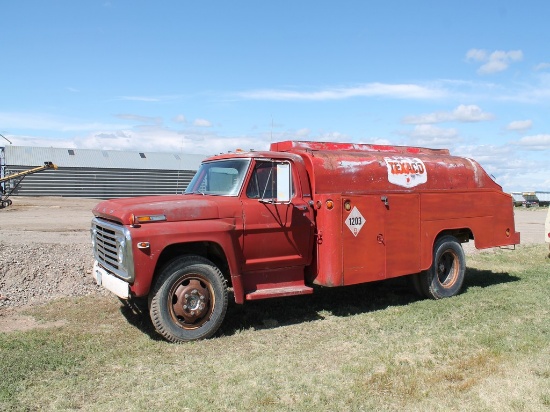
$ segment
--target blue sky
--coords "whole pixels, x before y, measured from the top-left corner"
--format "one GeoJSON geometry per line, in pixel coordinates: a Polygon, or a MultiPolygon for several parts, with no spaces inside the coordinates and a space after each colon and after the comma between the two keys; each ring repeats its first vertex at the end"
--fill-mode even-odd
{"type": "Polygon", "coordinates": [[[471,157],[479,161],[507,191],[550,190],[550,24],[550,2],[543,0],[529,1],[286,1],[237,1],[22,0],[1,2],[0,133],[16,145],[218,154],[235,148],[265,150],[271,141],[294,139],[408,145],[450,149],[453,154],[471,157]]]}

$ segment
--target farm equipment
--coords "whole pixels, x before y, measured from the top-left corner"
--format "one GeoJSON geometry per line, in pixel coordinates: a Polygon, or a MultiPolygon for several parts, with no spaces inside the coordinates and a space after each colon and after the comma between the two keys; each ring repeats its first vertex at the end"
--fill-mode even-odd
{"type": "Polygon", "coordinates": [[[42,171],[48,169],[52,169],[56,170],[58,167],[54,164],[49,161],[43,163],[45,165],[34,168],[20,172],[8,175],[9,176],[0,177],[0,185],[2,185],[0,188],[1,192],[0,205],[0,209],[11,205],[13,203],[9,198],[11,194],[15,191],[23,179],[28,175],[42,171]],[[6,195],[6,189],[4,183],[16,179],[15,185],[14,183],[9,190],[6,195]]]}

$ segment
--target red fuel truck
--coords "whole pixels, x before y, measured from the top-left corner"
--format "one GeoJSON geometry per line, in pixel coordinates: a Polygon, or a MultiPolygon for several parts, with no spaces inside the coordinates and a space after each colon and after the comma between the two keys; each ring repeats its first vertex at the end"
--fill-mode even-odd
{"type": "Polygon", "coordinates": [[[169,341],[183,342],[212,336],[223,321],[228,303],[228,287],[232,288],[236,304],[244,301],[313,293],[313,285],[332,287],[356,284],[408,275],[417,292],[426,297],[437,299],[456,295],[462,287],[466,265],[461,243],[473,240],[477,249],[519,244],[520,236],[515,230],[512,198],[473,160],[450,155],[448,150],[410,147],[314,142],[287,141],[272,144],[267,152],[239,152],[215,156],[204,161],[183,195],[118,199],[101,202],[95,207],[91,230],[95,261],[93,275],[97,282],[123,299],[148,298],[150,316],[157,331],[169,341]]]}

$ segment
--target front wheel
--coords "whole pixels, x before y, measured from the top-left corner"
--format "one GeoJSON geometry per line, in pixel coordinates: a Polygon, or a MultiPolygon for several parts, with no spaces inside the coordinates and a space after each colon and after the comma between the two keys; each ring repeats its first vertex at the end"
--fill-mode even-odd
{"type": "Polygon", "coordinates": [[[177,343],[202,339],[212,336],[217,330],[223,321],[227,308],[228,298],[226,282],[221,272],[213,263],[206,259],[198,256],[185,256],[173,260],[162,270],[152,289],[149,309],[152,322],[157,332],[169,341],[177,343]]]}
{"type": "Polygon", "coordinates": [[[420,274],[420,285],[425,296],[435,299],[439,299],[457,295],[461,290],[464,279],[466,265],[464,252],[461,245],[454,236],[444,236],[437,240],[434,247],[432,267],[420,274]]]}

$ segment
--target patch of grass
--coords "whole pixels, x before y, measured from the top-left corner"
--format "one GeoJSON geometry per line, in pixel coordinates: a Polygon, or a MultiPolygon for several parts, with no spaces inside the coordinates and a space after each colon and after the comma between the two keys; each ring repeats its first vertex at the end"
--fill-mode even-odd
{"type": "Polygon", "coordinates": [[[29,374],[37,375],[52,372],[65,376],[79,367],[83,358],[78,351],[68,351],[64,344],[63,340],[51,340],[51,332],[35,331],[24,334],[2,335],[0,341],[0,353],[2,353],[1,367],[2,377],[0,381],[0,405],[9,403],[16,397],[17,393],[23,392],[30,389],[28,380],[29,374]]]}
{"type": "Polygon", "coordinates": [[[0,372],[5,379],[0,384],[0,409],[31,410],[155,410],[178,409],[202,411],[219,410],[482,410],[547,410],[550,402],[550,262],[545,256],[547,248],[543,245],[512,250],[469,255],[464,293],[448,300],[420,300],[411,293],[404,278],[347,288],[317,289],[313,295],[246,303],[242,306],[231,304],[221,331],[214,339],[181,345],[168,344],[155,334],[146,316],[110,297],[92,297],[61,300],[30,310],[30,314],[44,321],[67,320],[61,327],[0,335],[0,372]]]}

